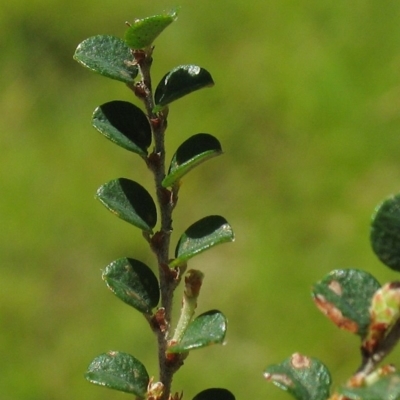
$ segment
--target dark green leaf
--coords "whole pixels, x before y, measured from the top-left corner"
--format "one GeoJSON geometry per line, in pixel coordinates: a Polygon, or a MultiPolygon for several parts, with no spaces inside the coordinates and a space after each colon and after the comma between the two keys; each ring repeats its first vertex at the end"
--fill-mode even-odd
{"type": "Polygon", "coordinates": [[[74,55],[74,59],[87,68],[106,77],[127,83],[132,83],[139,72],[137,66],[130,64],[133,59],[130,49],[123,40],[113,36],[105,35],[98,35],[89,38],[80,43],[77,48],[74,55]]]}
{"type": "Polygon", "coordinates": [[[183,263],[197,254],[206,250],[216,245],[234,240],[234,234],[232,229],[228,222],[223,217],[214,215],[206,217],[198,221],[189,227],[180,238],[175,251],[175,258],[169,265],[173,267],[183,263]]]}
{"type": "Polygon", "coordinates": [[[339,393],[345,396],[346,398],[354,400],[400,400],[400,375],[398,373],[383,377],[379,379],[371,385],[357,388],[351,388],[343,387],[339,389],[339,393]]]}
{"type": "Polygon", "coordinates": [[[221,388],[212,388],[204,390],[196,395],[193,399],[194,400],[235,400],[234,396],[229,390],[221,388]]]}
{"type": "Polygon", "coordinates": [[[121,391],[133,394],[141,398],[145,397],[149,380],[148,374],[143,364],[131,355],[125,353],[110,351],[110,352],[102,354],[94,359],[89,366],[85,375],[85,378],[92,383],[102,386],[121,391]]]}
{"type": "Polygon", "coordinates": [[[393,270],[400,271],[400,193],[387,199],[377,207],[372,219],[370,237],[373,250],[378,257],[382,262],[393,270]]]}
{"type": "Polygon", "coordinates": [[[181,144],[172,159],[168,174],[164,179],[162,183],[164,187],[172,186],[178,180],[196,166],[212,157],[222,154],[222,149],[219,141],[212,135],[205,133],[200,133],[191,137],[181,144]]]}
{"type": "Polygon", "coordinates": [[[145,188],[135,182],[125,178],[120,178],[111,181],[101,186],[98,190],[96,196],[109,210],[120,218],[145,231],[151,233],[157,221],[157,213],[155,204],[152,198],[145,188]]]}
{"type": "Polygon", "coordinates": [[[270,366],[264,371],[264,376],[267,380],[272,382],[277,386],[282,389],[289,392],[296,400],[326,400],[329,396],[331,381],[331,377],[329,372],[325,365],[318,360],[304,356],[298,353],[297,352],[280,364],[270,366]]]}
{"type": "Polygon", "coordinates": [[[334,270],[320,281],[315,284],[312,291],[313,299],[320,310],[332,320],[335,324],[341,328],[364,337],[367,331],[370,321],[369,309],[373,295],[380,287],[379,282],[370,274],[364,271],[354,269],[334,270]]]}
{"type": "Polygon", "coordinates": [[[177,19],[178,8],[159,15],[156,15],[141,19],[136,19],[126,32],[125,35],[125,40],[128,46],[133,49],[139,50],[150,46],[163,30],[169,25],[177,19]]]}
{"type": "Polygon", "coordinates": [[[151,128],[148,119],[142,110],[136,106],[128,102],[122,101],[111,101],[100,106],[94,111],[92,119],[92,125],[107,138],[118,145],[128,150],[143,156],[147,156],[147,150],[151,143],[151,128]]]}
{"type": "Polygon", "coordinates": [[[129,258],[122,258],[113,262],[106,267],[102,275],[103,278],[110,290],[119,298],[126,303],[143,313],[150,314],[152,309],[158,304],[160,295],[158,281],[155,275],[149,267],[143,263],[137,260],[129,258]]]}
{"type": "Polygon", "coordinates": [[[227,321],[225,316],[220,312],[216,310],[210,311],[200,315],[190,323],[180,342],[169,347],[168,351],[175,353],[180,353],[199,348],[205,347],[214,344],[222,343],[225,337],[227,328],[227,321]]]}
{"type": "Polygon", "coordinates": [[[213,79],[208,71],[196,65],[183,65],[175,68],[165,75],[157,86],[155,93],[155,100],[156,106],[153,112],[157,112],[170,103],[194,91],[214,85],[213,79]]]}

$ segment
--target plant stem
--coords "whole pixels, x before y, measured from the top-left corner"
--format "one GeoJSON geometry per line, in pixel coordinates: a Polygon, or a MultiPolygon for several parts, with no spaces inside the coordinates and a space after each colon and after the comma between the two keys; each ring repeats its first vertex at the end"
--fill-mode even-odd
{"type": "Polygon", "coordinates": [[[358,368],[357,373],[363,373],[366,375],[370,374],[376,367],[393,349],[400,340],[400,319],[395,322],[395,323],[387,335],[380,343],[377,347],[372,354],[363,354],[363,358],[361,366],[358,368]]]}
{"type": "Polygon", "coordinates": [[[152,63],[152,55],[153,47],[145,50],[132,51],[142,79],[135,86],[130,86],[137,96],[143,100],[152,130],[154,145],[153,151],[146,159],[149,169],[153,172],[161,222],[159,231],[154,234],[149,240],[151,247],[157,258],[161,298],[161,307],[154,317],[152,327],[157,336],[158,346],[159,372],[159,380],[164,386],[163,392],[159,400],[166,400],[170,398],[173,375],[183,363],[179,356],[168,360],[167,350],[171,320],[172,304],[174,291],[180,280],[180,275],[177,270],[172,269],[168,266],[169,258],[170,240],[172,229],[172,213],[177,201],[177,188],[171,191],[162,186],[162,182],[165,176],[165,143],[164,138],[167,125],[168,108],[154,114],[154,103],[150,71],[152,63]]]}

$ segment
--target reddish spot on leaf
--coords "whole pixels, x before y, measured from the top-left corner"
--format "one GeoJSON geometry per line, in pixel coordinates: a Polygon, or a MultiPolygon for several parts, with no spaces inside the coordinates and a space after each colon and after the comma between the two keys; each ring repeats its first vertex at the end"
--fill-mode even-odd
{"type": "Polygon", "coordinates": [[[311,366],[311,360],[310,358],[300,354],[301,353],[294,353],[291,357],[291,363],[293,367],[293,368],[297,369],[308,368],[311,366]]]}
{"type": "Polygon", "coordinates": [[[328,286],[330,290],[331,290],[336,294],[339,296],[343,295],[342,294],[342,288],[339,282],[335,280],[332,280],[329,284],[328,286]]]}
{"type": "Polygon", "coordinates": [[[284,374],[280,374],[264,373],[264,377],[269,381],[271,381],[283,384],[283,385],[288,387],[293,385],[294,384],[292,380],[286,375],[284,374]]]}
{"type": "Polygon", "coordinates": [[[343,316],[342,312],[333,304],[329,302],[321,295],[314,296],[314,301],[319,310],[325,314],[329,318],[340,328],[351,332],[352,333],[357,333],[359,328],[357,323],[343,316]]]}
{"type": "Polygon", "coordinates": [[[354,375],[347,381],[346,386],[351,387],[361,387],[365,385],[365,380],[366,376],[364,372],[359,372],[354,375]]]}

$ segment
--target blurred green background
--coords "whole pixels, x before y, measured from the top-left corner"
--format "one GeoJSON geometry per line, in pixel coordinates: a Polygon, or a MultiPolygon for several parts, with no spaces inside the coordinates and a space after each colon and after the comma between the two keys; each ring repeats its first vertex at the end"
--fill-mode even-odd
{"type": "MultiPolygon", "coordinates": [[[[186,400],[207,387],[227,387],[239,398],[289,399],[288,395],[262,380],[263,368],[297,351],[320,359],[330,367],[336,384],[343,382],[359,366],[358,338],[339,330],[318,312],[310,297],[310,286],[334,268],[358,267],[371,272],[382,282],[399,278],[380,264],[369,247],[369,219],[374,208],[383,198],[400,190],[400,3],[392,0],[343,2],[320,0],[251,2],[240,0],[227,2],[178,0],[182,8],[178,20],[157,39],[153,72],[155,82],[176,65],[192,62],[210,70],[217,86],[191,95],[171,105],[167,143],[170,157],[178,145],[191,134],[209,131],[221,140],[225,154],[190,173],[183,184],[175,217],[175,242],[186,226],[208,214],[225,215],[235,230],[237,240],[194,258],[189,267],[203,270],[206,276],[198,312],[218,307],[230,318],[227,344],[193,352],[174,380],[174,391],[184,390],[186,400]]],[[[156,376],[155,341],[141,315],[119,301],[101,282],[101,269],[117,257],[132,256],[154,266],[154,261],[138,230],[113,216],[92,198],[97,188],[108,180],[122,176],[138,180],[151,190],[150,175],[139,158],[108,142],[89,125],[93,108],[113,99],[136,101],[122,84],[88,72],[71,59],[77,44],[89,36],[102,33],[123,36],[126,20],[148,16],[178,4],[169,1],[17,0],[0,4],[1,169],[0,311],[1,397],[6,400],[126,399],[128,395],[89,385],[82,376],[92,357],[111,349],[133,353],[156,376]]],[[[390,359],[399,362],[399,350],[390,359]]]]}

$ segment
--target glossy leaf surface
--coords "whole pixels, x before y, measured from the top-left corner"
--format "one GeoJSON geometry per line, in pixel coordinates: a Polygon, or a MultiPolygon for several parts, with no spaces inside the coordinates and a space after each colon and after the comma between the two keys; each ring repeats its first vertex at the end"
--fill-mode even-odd
{"type": "Polygon", "coordinates": [[[138,73],[137,67],[129,64],[133,59],[130,49],[123,40],[113,36],[105,35],[98,35],[89,38],[80,43],[77,48],[74,55],[74,59],[87,68],[102,75],[122,82],[129,83],[133,82],[138,73]]]}
{"type": "Polygon", "coordinates": [[[304,356],[298,353],[297,352],[280,364],[269,366],[264,373],[264,377],[280,388],[290,393],[296,400],[324,400],[328,399],[331,385],[331,377],[329,372],[325,365],[318,360],[304,356]]]}
{"type": "Polygon", "coordinates": [[[103,279],[111,291],[120,299],[140,312],[150,314],[152,309],[158,304],[160,295],[158,281],[152,270],[145,264],[137,260],[129,258],[122,258],[113,262],[106,267],[102,275],[103,279]]]}
{"type": "Polygon", "coordinates": [[[113,389],[133,394],[141,398],[145,397],[149,381],[149,377],[145,367],[141,362],[134,357],[128,354],[120,352],[110,351],[110,352],[102,354],[94,359],[89,366],[85,375],[85,378],[92,383],[113,389]]]}
{"type": "Polygon", "coordinates": [[[222,343],[225,337],[227,328],[227,321],[225,316],[220,312],[216,310],[213,310],[208,312],[201,314],[190,323],[180,342],[170,347],[167,351],[174,353],[179,353],[208,346],[214,344],[222,343]]]}
{"type": "Polygon", "coordinates": [[[344,387],[339,390],[340,394],[344,395],[347,399],[356,400],[400,400],[400,375],[397,373],[381,378],[371,385],[357,388],[350,388],[344,387]]]}
{"type": "Polygon", "coordinates": [[[139,50],[150,46],[154,41],[165,28],[177,19],[177,8],[168,12],[161,14],[148,17],[141,19],[136,19],[125,33],[125,42],[130,48],[139,50]]]}
{"type": "Polygon", "coordinates": [[[222,153],[221,143],[212,135],[205,133],[200,133],[191,137],[181,144],[172,158],[168,173],[162,183],[164,187],[172,186],[176,182],[192,169],[203,162],[222,153]]]}
{"type": "Polygon", "coordinates": [[[370,323],[370,318],[369,309],[373,295],[380,287],[379,282],[370,274],[364,271],[354,269],[334,270],[320,281],[314,285],[312,292],[314,301],[320,310],[326,315],[339,327],[364,337],[370,323]]]}
{"type": "Polygon", "coordinates": [[[170,264],[171,267],[178,265],[193,257],[197,254],[217,245],[234,240],[234,234],[232,229],[228,222],[223,217],[214,215],[206,217],[198,221],[189,227],[180,238],[175,251],[175,259],[170,264]]]}
{"type": "Polygon", "coordinates": [[[202,391],[196,395],[193,399],[194,400],[235,400],[235,397],[229,390],[221,388],[211,388],[202,391]]]}
{"type": "Polygon", "coordinates": [[[148,119],[142,110],[136,106],[126,101],[111,101],[100,106],[94,111],[92,119],[92,125],[107,138],[118,145],[128,150],[143,156],[147,156],[147,150],[151,143],[151,128],[148,119]]]}
{"type": "Polygon", "coordinates": [[[175,68],[165,75],[157,86],[155,93],[155,102],[156,106],[154,110],[156,112],[160,110],[165,106],[174,101],[194,91],[214,85],[213,79],[208,71],[196,65],[182,65],[175,68]]]}
{"type": "Polygon", "coordinates": [[[157,221],[157,213],[155,204],[152,198],[145,188],[135,182],[125,178],[120,178],[111,181],[101,186],[98,190],[96,196],[109,210],[120,218],[145,231],[151,233],[157,221]]]}
{"type": "Polygon", "coordinates": [[[400,193],[387,199],[377,207],[372,219],[370,237],[373,250],[378,257],[382,262],[393,270],[400,271],[400,193]]]}

